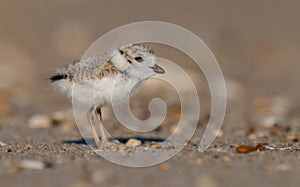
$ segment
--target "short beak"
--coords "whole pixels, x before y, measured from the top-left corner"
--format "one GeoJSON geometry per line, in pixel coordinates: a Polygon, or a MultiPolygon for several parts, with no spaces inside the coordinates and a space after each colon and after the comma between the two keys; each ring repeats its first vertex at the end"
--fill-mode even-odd
{"type": "Polygon", "coordinates": [[[154,72],[160,74],[164,74],[165,72],[165,70],[161,67],[158,65],[156,63],[154,67],[149,67],[152,69],[153,69],[154,72]]]}

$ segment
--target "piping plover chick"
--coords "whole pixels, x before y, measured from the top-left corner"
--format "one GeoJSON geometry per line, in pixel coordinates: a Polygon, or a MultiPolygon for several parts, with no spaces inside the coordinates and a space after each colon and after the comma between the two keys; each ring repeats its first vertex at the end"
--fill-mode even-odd
{"type": "Polygon", "coordinates": [[[101,107],[108,105],[112,105],[112,102],[116,102],[124,100],[136,90],[143,81],[148,79],[157,74],[161,74],[165,73],[164,69],[156,64],[156,57],[153,51],[150,47],[143,44],[126,44],[109,53],[84,57],[65,67],[55,71],[54,75],[50,78],[52,87],[76,102],[84,105],[88,107],[87,117],[93,136],[96,145],[99,147],[108,145],[109,143],[104,131],[102,120],[101,107]],[[101,142],[98,136],[96,129],[93,124],[94,119],[97,119],[101,138],[101,142]],[[77,90],[73,90],[75,85],[77,90]],[[93,98],[92,103],[90,98],[93,98]]]}

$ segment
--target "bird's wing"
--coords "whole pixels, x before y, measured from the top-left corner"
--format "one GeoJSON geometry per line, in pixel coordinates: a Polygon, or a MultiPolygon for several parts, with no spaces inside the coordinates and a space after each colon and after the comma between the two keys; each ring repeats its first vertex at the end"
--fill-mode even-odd
{"type": "Polygon", "coordinates": [[[81,83],[88,80],[99,80],[107,76],[114,75],[120,73],[120,71],[114,66],[110,60],[111,59],[111,55],[104,53],[106,54],[97,54],[89,56],[84,57],[80,59],[76,60],[72,63],[63,68],[59,69],[56,70],[54,74],[50,79],[53,82],[59,80],[66,79],[77,83],[81,83]]]}

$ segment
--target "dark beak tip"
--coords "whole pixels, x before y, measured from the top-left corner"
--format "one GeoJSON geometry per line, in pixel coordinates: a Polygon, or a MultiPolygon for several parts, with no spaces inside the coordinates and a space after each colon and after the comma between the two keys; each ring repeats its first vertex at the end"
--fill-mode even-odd
{"type": "Polygon", "coordinates": [[[160,74],[164,74],[165,72],[165,70],[161,67],[159,65],[155,64],[154,68],[153,66],[152,68],[155,73],[160,74]]]}

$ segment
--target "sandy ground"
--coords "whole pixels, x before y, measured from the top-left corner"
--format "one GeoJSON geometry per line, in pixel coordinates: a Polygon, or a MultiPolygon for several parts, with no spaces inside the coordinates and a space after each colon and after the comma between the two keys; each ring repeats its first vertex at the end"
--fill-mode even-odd
{"type": "MultiPolygon", "coordinates": [[[[202,186],[206,187],[231,186],[298,186],[300,170],[299,164],[300,158],[299,146],[300,128],[299,105],[299,66],[300,27],[298,23],[300,5],[298,1],[243,2],[237,1],[192,1],[188,2],[178,1],[131,1],[91,2],[80,0],[42,1],[22,2],[0,1],[0,167],[0,187],[29,186],[64,186],[71,187],[112,186],[116,187],[129,186],[202,186]],[[61,67],[81,56],[91,43],[105,33],[121,25],[142,20],[160,20],[181,25],[195,33],[204,40],[219,61],[227,84],[228,102],[225,120],[218,137],[206,152],[198,153],[197,148],[209,116],[210,106],[209,90],[200,71],[192,71],[192,61],[177,51],[164,46],[152,45],[158,55],[168,58],[185,67],[191,75],[200,74],[193,78],[199,92],[202,110],[198,127],[193,137],[181,152],[164,163],[144,168],[130,168],[110,163],[95,153],[92,148],[83,141],[72,116],[70,103],[63,97],[51,90],[47,79],[56,67],[61,67]],[[41,121],[34,125],[31,120],[38,115],[43,115],[41,121]],[[62,116],[57,118],[57,112],[62,116]]],[[[131,132],[122,127],[108,108],[104,113],[104,123],[108,130],[123,143],[133,136],[142,141],[140,148],[130,148],[123,150],[117,147],[111,149],[116,152],[121,152],[125,155],[136,154],[140,151],[168,151],[168,149],[149,146],[158,143],[173,132],[180,115],[177,98],[173,91],[159,85],[150,88],[151,93],[141,91],[133,100],[134,104],[133,111],[141,120],[149,115],[147,104],[151,96],[160,96],[168,99],[168,117],[160,128],[150,133],[139,134],[131,132]]]]}

